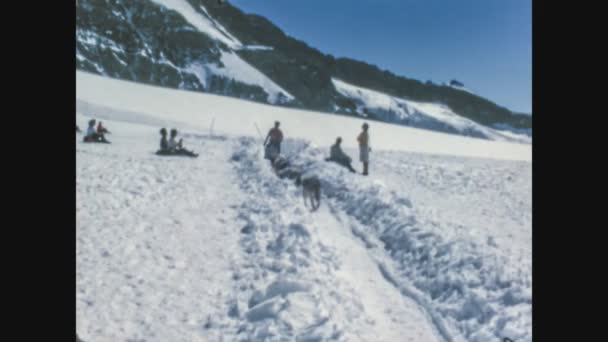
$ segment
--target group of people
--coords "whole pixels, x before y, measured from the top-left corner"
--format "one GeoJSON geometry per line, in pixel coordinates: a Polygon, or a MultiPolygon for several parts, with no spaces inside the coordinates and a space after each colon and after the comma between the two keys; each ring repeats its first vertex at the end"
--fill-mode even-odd
{"type": "MultiPolygon", "coordinates": [[[[264,141],[265,151],[265,158],[270,160],[273,163],[280,154],[281,148],[281,144],[283,140],[283,134],[279,127],[280,127],[280,122],[276,121],[274,126],[268,133],[264,141]]],[[[363,170],[362,175],[369,175],[369,153],[372,151],[369,143],[369,126],[366,122],[362,126],[362,131],[357,138],[360,155],[360,160],[363,165],[363,170]]],[[[351,172],[356,173],[356,170],[351,166],[352,160],[341,148],[342,139],[341,137],[337,137],[335,144],[330,147],[330,157],[325,159],[327,161],[334,162],[345,167],[351,172]]]]}
{"type": "MultiPolygon", "coordinates": [[[[182,139],[177,140],[177,131],[174,127],[170,131],[170,136],[167,140],[167,132],[166,128],[161,128],[160,133],[161,137],[160,144],[160,150],[156,153],[159,155],[182,155],[194,157],[199,155],[184,148],[182,139]]],[[[265,151],[265,158],[273,162],[279,157],[281,150],[281,144],[283,140],[283,134],[280,128],[280,122],[276,121],[274,126],[268,133],[264,141],[265,151]]],[[[362,131],[357,138],[360,154],[360,160],[363,164],[363,170],[362,175],[368,175],[369,155],[371,149],[369,145],[369,125],[365,122],[362,127],[362,131]]],[[[324,160],[334,162],[345,167],[351,172],[356,173],[356,170],[351,166],[352,160],[341,148],[342,138],[338,136],[334,144],[330,148],[330,156],[324,160]]],[[[104,136],[111,133],[103,126],[101,120],[95,128],[96,120],[91,118],[88,123],[88,127],[84,137],[84,142],[93,142],[110,143],[104,136]]],[[[76,131],[80,132],[78,125],[76,125],[76,131]]]]}
{"type": "Polygon", "coordinates": [[[174,127],[170,131],[170,137],[167,141],[167,131],[165,128],[161,128],[160,133],[161,137],[160,144],[160,149],[156,154],[163,155],[183,155],[192,157],[196,157],[199,155],[192,151],[188,150],[183,147],[183,139],[176,140],[178,131],[174,127]]]}
{"type": "MultiPolygon", "coordinates": [[[[175,128],[171,129],[169,139],[167,139],[167,130],[163,127],[160,131],[161,136],[160,149],[157,153],[159,155],[180,155],[194,157],[198,157],[198,154],[184,148],[182,139],[176,140],[178,132],[175,128]]],[[[83,141],[86,142],[111,143],[106,139],[105,135],[110,133],[108,129],[104,127],[101,121],[97,122],[94,118],[88,121],[88,127],[83,137],[83,141]],[[96,123],[97,123],[97,127],[95,127],[96,123]]],[[[81,132],[80,128],[76,124],[76,132],[81,132]]]]}
{"type": "MultiPolygon", "coordinates": [[[[88,127],[83,138],[83,142],[92,142],[107,143],[111,143],[106,139],[105,135],[110,133],[103,125],[101,121],[97,124],[97,127],[95,127],[96,122],[95,118],[88,121],[88,127]]],[[[81,132],[80,128],[76,124],[76,131],[81,132]]]]}

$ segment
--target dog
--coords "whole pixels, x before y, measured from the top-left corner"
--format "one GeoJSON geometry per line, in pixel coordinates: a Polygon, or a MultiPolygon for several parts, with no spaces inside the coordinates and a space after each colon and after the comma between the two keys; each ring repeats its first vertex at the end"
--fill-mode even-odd
{"type": "Polygon", "coordinates": [[[303,195],[304,203],[307,207],[310,202],[310,207],[313,212],[318,209],[320,205],[321,193],[321,183],[318,177],[314,175],[306,177],[299,174],[296,180],[296,185],[298,186],[302,185],[303,191],[303,195]]]}
{"type": "Polygon", "coordinates": [[[278,177],[282,179],[286,178],[291,179],[295,179],[296,186],[303,186],[303,197],[305,206],[310,206],[311,210],[314,211],[319,208],[320,204],[321,190],[321,184],[319,178],[315,175],[311,175],[303,176],[304,173],[301,168],[293,165],[285,158],[281,156],[277,156],[272,162],[272,166],[278,177]]]}

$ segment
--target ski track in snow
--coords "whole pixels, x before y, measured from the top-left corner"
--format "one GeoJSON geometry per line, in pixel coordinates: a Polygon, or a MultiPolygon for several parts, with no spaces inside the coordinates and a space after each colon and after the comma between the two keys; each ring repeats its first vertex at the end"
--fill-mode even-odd
{"type": "MultiPolygon", "coordinates": [[[[157,157],[153,153],[158,143],[158,127],[166,121],[148,116],[139,117],[115,111],[105,111],[104,122],[111,132],[112,145],[83,144],[77,134],[77,331],[84,341],[248,341],[253,340],[284,341],[494,341],[506,336],[517,341],[531,341],[531,196],[529,163],[427,155],[403,152],[374,152],[370,178],[351,174],[336,165],[320,162],[326,153],[304,141],[287,139],[283,151],[297,165],[320,176],[323,186],[322,207],[312,214],[302,204],[301,190],[290,181],[278,179],[261,155],[260,141],[238,136],[213,136],[196,131],[196,126],[180,125],[186,146],[201,153],[198,159],[157,157]]],[[[87,122],[80,113],[76,120],[87,122]]],[[[356,151],[345,149],[353,157],[356,151]]]]}
{"type": "Polygon", "coordinates": [[[240,324],[238,331],[244,340],[264,340],[282,337],[298,340],[372,341],[378,339],[389,341],[438,341],[430,323],[422,323],[427,319],[414,302],[403,296],[386,281],[375,263],[368,256],[364,245],[336,220],[332,213],[325,208],[311,214],[302,203],[300,189],[295,188],[290,180],[281,181],[271,172],[266,160],[261,159],[259,145],[252,139],[239,139],[246,149],[238,149],[232,157],[241,181],[241,187],[247,195],[240,209],[244,222],[241,243],[249,261],[243,269],[237,273],[235,308],[235,317],[240,324]],[[258,325],[259,319],[269,317],[274,318],[258,325]],[[256,283],[269,284],[260,288],[256,283]]]}

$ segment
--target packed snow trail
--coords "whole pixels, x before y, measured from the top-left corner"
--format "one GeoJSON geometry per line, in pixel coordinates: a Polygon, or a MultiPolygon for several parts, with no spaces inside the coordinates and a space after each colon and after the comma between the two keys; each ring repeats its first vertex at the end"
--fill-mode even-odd
{"type": "MultiPolygon", "coordinates": [[[[321,209],[313,213],[303,206],[301,192],[291,181],[278,179],[262,156],[261,141],[239,135],[214,136],[199,121],[170,121],[163,116],[85,105],[110,128],[112,145],[81,143],[82,135],[77,133],[77,331],[84,341],[246,341],[250,340],[355,341],[492,341],[507,337],[517,341],[531,341],[531,199],[530,164],[526,162],[500,161],[374,150],[370,178],[352,174],[340,166],[322,161],[328,152],[300,139],[286,139],[283,150],[293,163],[319,175],[323,185],[321,209]],[[178,127],[187,147],[201,154],[197,159],[155,156],[161,126],[178,127]]],[[[79,114],[76,121],[83,127],[88,118],[79,114]]],[[[356,150],[345,148],[347,153],[356,157],[356,150]]]]}
{"type": "Polygon", "coordinates": [[[263,340],[281,338],[310,341],[430,341],[441,340],[427,316],[415,302],[403,296],[385,278],[367,252],[364,244],[334,217],[326,206],[312,213],[303,205],[300,188],[295,188],[292,181],[278,179],[271,171],[268,161],[261,159],[259,143],[249,138],[242,138],[243,149],[236,151],[232,158],[246,196],[240,210],[246,223],[242,230],[241,244],[248,255],[247,267],[239,272],[235,285],[234,316],[240,324],[239,333],[243,340],[263,340]],[[260,325],[260,319],[271,318],[260,325]]]}
{"type": "MultiPolygon", "coordinates": [[[[530,164],[526,163],[431,156],[391,152],[377,153],[377,164],[386,167],[379,175],[390,175],[397,170],[423,168],[430,171],[409,179],[402,174],[388,176],[391,186],[373,176],[365,177],[351,174],[342,167],[321,161],[327,152],[313,148],[304,148],[302,152],[293,153],[292,163],[305,165],[322,179],[325,202],[332,208],[332,212],[364,242],[389,282],[424,308],[445,340],[464,341],[488,341],[508,337],[520,341],[531,341],[531,201],[530,164]],[[409,199],[425,191],[432,193],[415,204],[409,199]],[[406,187],[414,183],[420,183],[413,190],[406,187]],[[468,215],[478,215],[478,218],[464,218],[468,215]],[[500,214],[499,218],[491,219],[494,214],[500,214]],[[445,196],[444,201],[435,197],[445,196]],[[466,206],[478,206],[473,209],[466,206]]],[[[301,141],[294,141],[293,145],[308,145],[301,141]]]]}
{"type": "MultiPolygon", "coordinates": [[[[373,340],[436,341],[440,339],[432,324],[416,303],[402,296],[385,279],[365,250],[365,246],[336,220],[325,207],[312,215],[302,204],[300,193],[291,183],[277,180],[264,160],[246,144],[252,139],[214,137],[190,131],[182,132],[186,146],[201,153],[199,158],[160,157],[153,154],[158,142],[157,127],[103,119],[110,131],[111,145],[83,144],[77,134],[77,331],[84,341],[122,341],[133,340],[166,341],[302,340],[369,341],[373,340]]],[[[79,121],[89,120],[79,115],[79,121]]]]}

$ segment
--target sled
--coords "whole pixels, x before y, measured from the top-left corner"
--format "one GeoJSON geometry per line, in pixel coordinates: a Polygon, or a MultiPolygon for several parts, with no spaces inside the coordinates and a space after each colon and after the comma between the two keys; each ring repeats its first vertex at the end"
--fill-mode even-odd
{"type": "Polygon", "coordinates": [[[83,142],[86,143],[99,143],[110,144],[110,142],[106,140],[95,140],[83,139],[83,142]]]}
{"type": "Polygon", "coordinates": [[[156,155],[163,156],[177,156],[190,157],[194,158],[198,157],[198,154],[185,151],[174,151],[160,150],[156,152],[156,155]]]}

